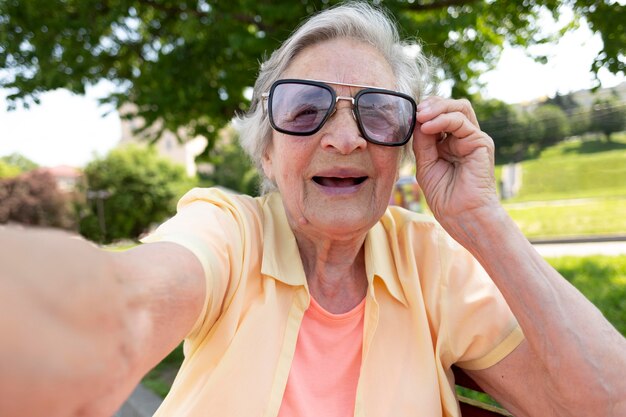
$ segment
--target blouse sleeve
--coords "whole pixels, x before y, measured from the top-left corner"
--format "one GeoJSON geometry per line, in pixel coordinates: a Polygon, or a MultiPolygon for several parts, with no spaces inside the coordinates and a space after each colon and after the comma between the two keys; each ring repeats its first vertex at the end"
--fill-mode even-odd
{"type": "Polygon", "coordinates": [[[502,294],[482,267],[469,252],[446,235],[440,239],[441,245],[442,286],[440,304],[442,321],[440,330],[445,341],[440,347],[448,365],[455,363],[462,368],[472,370],[484,369],[496,364],[514,350],[524,339],[523,333],[502,294]]]}
{"type": "Polygon", "coordinates": [[[217,320],[230,279],[231,264],[236,257],[241,255],[239,226],[231,211],[232,206],[227,195],[218,191],[205,189],[194,189],[181,198],[177,206],[177,213],[142,240],[143,243],[160,242],[170,242],[178,244],[190,250],[198,259],[202,265],[206,281],[206,290],[202,312],[185,339],[201,338],[208,333],[213,323],[217,320]]]}

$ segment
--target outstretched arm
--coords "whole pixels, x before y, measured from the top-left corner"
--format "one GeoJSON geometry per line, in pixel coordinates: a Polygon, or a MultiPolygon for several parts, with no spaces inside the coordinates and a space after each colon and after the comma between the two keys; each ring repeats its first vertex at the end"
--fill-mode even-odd
{"type": "Polygon", "coordinates": [[[481,131],[470,103],[465,100],[453,100],[431,97],[418,106],[418,123],[414,136],[414,151],[416,155],[417,179],[435,216],[449,234],[470,251],[483,266],[503,294],[525,333],[526,339],[515,351],[493,367],[469,373],[489,392],[517,416],[576,416],[587,415],[626,416],[626,341],[592,304],[562,277],[536,252],[499,203],[493,171],[493,141],[481,131]]]}
{"type": "Polygon", "coordinates": [[[122,253],[106,252],[83,240],[58,231],[3,228],[0,232],[0,327],[2,338],[0,350],[0,416],[66,416],[70,415],[109,416],[116,411],[143,375],[180,342],[200,313],[204,295],[204,274],[197,258],[184,247],[171,243],[148,244],[122,253]]]}

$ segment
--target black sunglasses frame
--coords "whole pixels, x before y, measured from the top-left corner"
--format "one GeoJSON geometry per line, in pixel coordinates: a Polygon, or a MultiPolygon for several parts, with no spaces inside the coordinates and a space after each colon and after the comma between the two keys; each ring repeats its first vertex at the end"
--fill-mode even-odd
{"type": "MultiPolygon", "coordinates": [[[[314,80],[296,79],[280,79],[273,83],[268,93],[263,93],[262,98],[268,100],[268,104],[267,108],[270,124],[273,129],[279,132],[295,136],[309,136],[315,134],[322,128],[333,113],[337,103],[337,95],[335,91],[329,84],[343,85],[355,87],[363,87],[357,85],[338,83],[328,83],[314,80]],[[326,90],[331,94],[332,101],[323,119],[315,129],[303,132],[295,132],[280,128],[274,122],[272,110],[272,105],[274,90],[282,84],[296,84],[317,86],[326,90]]],[[[403,146],[410,140],[416,123],[416,103],[414,99],[408,95],[398,92],[390,90],[371,87],[367,87],[357,92],[352,98],[353,103],[352,110],[354,115],[360,132],[365,140],[371,143],[384,146],[403,146]],[[364,126],[363,126],[359,111],[358,102],[360,97],[371,93],[391,95],[405,99],[412,105],[412,113],[411,124],[406,136],[400,142],[383,142],[375,140],[369,137],[364,126]]]]}

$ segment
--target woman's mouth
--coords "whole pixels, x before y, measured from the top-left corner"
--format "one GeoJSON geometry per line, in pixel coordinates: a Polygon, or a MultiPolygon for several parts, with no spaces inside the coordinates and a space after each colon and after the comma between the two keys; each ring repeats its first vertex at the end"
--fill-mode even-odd
{"type": "Polygon", "coordinates": [[[353,187],[359,185],[365,181],[368,177],[367,176],[355,177],[333,177],[315,176],[311,179],[316,183],[324,187],[343,188],[353,187]]]}

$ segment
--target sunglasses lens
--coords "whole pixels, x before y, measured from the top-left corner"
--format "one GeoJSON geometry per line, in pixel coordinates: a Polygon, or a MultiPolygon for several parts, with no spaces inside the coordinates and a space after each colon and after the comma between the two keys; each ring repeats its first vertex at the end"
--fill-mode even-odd
{"type": "Polygon", "coordinates": [[[359,97],[357,105],[357,109],[362,129],[369,140],[378,143],[391,145],[402,144],[406,142],[410,137],[412,128],[414,124],[415,112],[415,107],[412,102],[403,97],[391,94],[378,92],[366,92],[359,97]]]}
{"type": "Polygon", "coordinates": [[[330,91],[318,86],[305,84],[293,83],[276,84],[270,94],[270,114],[275,128],[291,134],[307,134],[313,132],[321,125],[328,113],[333,103],[333,99],[330,91]]]}

